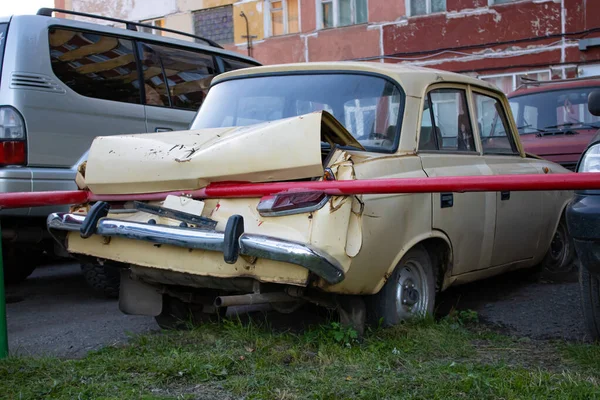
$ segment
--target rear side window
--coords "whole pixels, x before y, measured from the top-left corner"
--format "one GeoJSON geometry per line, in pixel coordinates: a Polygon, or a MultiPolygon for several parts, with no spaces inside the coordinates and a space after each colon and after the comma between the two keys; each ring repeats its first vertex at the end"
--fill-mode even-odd
{"type": "Polygon", "coordinates": [[[133,41],[117,37],[101,35],[97,33],[59,29],[51,29],[49,33],[50,55],[53,72],[60,80],[76,92],[84,96],[107,100],[137,104],[141,103],[138,73],[135,57],[133,41]]]}
{"type": "Polygon", "coordinates": [[[225,72],[233,71],[234,70],[252,67],[258,66],[257,65],[246,62],[239,60],[233,59],[231,58],[221,57],[222,61],[223,61],[224,71],[225,72]]]}
{"type": "Polygon", "coordinates": [[[213,78],[217,73],[213,56],[205,53],[185,50],[165,46],[143,43],[141,55],[146,95],[145,101],[147,105],[168,106],[197,111],[205,98],[213,78]]]}
{"type": "Polygon", "coordinates": [[[475,114],[481,138],[483,150],[484,154],[518,154],[516,146],[509,127],[508,121],[501,102],[496,98],[482,94],[474,93],[473,98],[475,109],[475,114]]]}

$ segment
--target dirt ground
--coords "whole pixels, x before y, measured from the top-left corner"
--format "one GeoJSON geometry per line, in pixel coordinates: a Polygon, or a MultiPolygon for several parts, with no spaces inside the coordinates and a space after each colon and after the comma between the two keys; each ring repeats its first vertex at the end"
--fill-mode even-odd
{"type": "MultiPolygon", "coordinates": [[[[76,264],[67,264],[40,268],[23,284],[7,287],[9,342],[11,354],[32,355],[53,355],[63,357],[82,357],[89,351],[114,343],[126,341],[129,335],[159,330],[152,317],[128,316],[121,313],[115,300],[109,300],[95,294],[88,289],[76,264]]],[[[438,302],[438,310],[443,313],[453,307],[477,311],[482,322],[493,325],[507,334],[535,339],[565,339],[571,341],[584,341],[585,337],[578,286],[577,282],[557,283],[533,282],[519,274],[510,274],[455,288],[442,294],[438,302]]],[[[286,323],[300,320],[308,322],[306,315],[284,316],[269,315],[274,327],[284,328],[286,323]]],[[[237,313],[245,313],[248,309],[238,309],[237,313]]]]}

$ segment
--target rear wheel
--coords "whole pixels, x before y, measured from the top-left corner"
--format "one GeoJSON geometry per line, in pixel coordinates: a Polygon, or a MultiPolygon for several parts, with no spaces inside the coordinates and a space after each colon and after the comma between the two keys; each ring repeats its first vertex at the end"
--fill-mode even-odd
{"type": "Polygon", "coordinates": [[[581,266],[579,273],[579,280],[582,299],[582,306],[585,324],[592,340],[596,341],[600,339],[600,276],[590,273],[588,269],[584,266],[581,266]]]}
{"type": "Polygon", "coordinates": [[[575,271],[575,260],[576,254],[573,240],[568,231],[564,215],[560,221],[549,248],[540,266],[540,276],[552,279],[565,279],[575,271]]]}
{"type": "Polygon", "coordinates": [[[162,329],[171,330],[179,330],[188,329],[196,325],[206,322],[218,320],[220,317],[224,317],[227,310],[227,307],[219,307],[215,313],[209,313],[205,312],[205,306],[201,304],[192,304],[184,302],[177,298],[167,295],[163,295],[163,306],[161,314],[157,315],[155,319],[157,323],[162,329]]]}
{"type": "Polygon", "coordinates": [[[36,249],[31,249],[27,250],[23,248],[3,246],[3,256],[4,281],[8,284],[14,284],[21,283],[29,277],[37,267],[44,264],[47,260],[43,251],[36,249]]]}
{"type": "Polygon", "coordinates": [[[91,263],[86,263],[81,265],[82,272],[87,284],[96,292],[110,298],[118,298],[120,286],[120,272],[118,268],[108,265],[102,265],[91,263]]]}
{"type": "Polygon", "coordinates": [[[382,321],[384,326],[390,326],[414,317],[421,317],[433,313],[435,300],[435,270],[430,257],[425,248],[419,245],[410,250],[401,260],[384,286],[378,294],[374,295],[370,302],[370,318],[377,322],[382,321]]]}

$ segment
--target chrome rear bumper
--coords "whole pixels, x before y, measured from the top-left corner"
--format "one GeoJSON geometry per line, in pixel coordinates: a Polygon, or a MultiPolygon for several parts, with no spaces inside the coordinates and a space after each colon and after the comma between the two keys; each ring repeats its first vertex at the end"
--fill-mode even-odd
{"type": "MultiPolygon", "coordinates": [[[[117,237],[145,241],[157,244],[170,245],[185,248],[221,252],[225,253],[230,245],[226,240],[224,232],[194,228],[141,223],[108,218],[103,218],[98,221],[95,230],[95,234],[107,237],[117,237]]],[[[306,244],[266,236],[247,233],[242,233],[235,245],[240,255],[274,260],[302,266],[331,284],[340,283],[344,278],[344,273],[339,263],[332,257],[325,253],[306,244]]],[[[48,216],[47,224],[50,231],[64,231],[79,232],[85,220],[86,215],[67,213],[53,213],[48,216]]]]}

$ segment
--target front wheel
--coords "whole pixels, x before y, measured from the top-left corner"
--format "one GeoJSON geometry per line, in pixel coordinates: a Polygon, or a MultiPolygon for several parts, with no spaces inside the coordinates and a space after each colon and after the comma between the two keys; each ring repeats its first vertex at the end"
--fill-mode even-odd
{"type": "Polygon", "coordinates": [[[435,301],[435,270],[428,252],[421,246],[416,246],[403,257],[386,283],[379,293],[373,296],[370,307],[371,318],[377,322],[381,321],[384,326],[395,325],[402,321],[415,317],[422,317],[433,313],[435,301]]]}
{"type": "Polygon", "coordinates": [[[586,267],[582,265],[579,272],[579,280],[582,299],[582,305],[585,324],[588,332],[593,340],[596,341],[600,339],[600,276],[590,273],[586,267]]]}
{"type": "Polygon", "coordinates": [[[113,266],[90,263],[81,264],[82,273],[87,284],[96,292],[103,295],[108,298],[118,298],[120,286],[120,273],[119,269],[113,266]]]}

